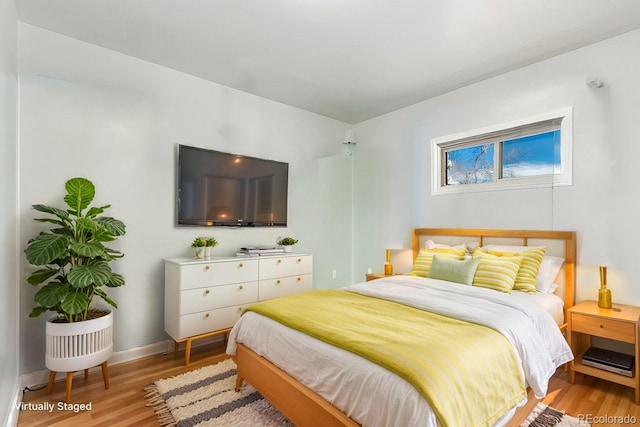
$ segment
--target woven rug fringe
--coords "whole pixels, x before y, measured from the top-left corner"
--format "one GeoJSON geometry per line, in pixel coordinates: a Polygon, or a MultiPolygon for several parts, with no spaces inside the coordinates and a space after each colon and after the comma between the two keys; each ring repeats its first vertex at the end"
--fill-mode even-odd
{"type": "Polygon", "coordinates": [[[148,393],[144,396],[150,401],[145,406],[152,408],[156,414],[158,422],[161,427],[175,427],[176,423],[165,401],[158,390],[156,384],[152,383],[145,386],[144,390],[148,393]]]}

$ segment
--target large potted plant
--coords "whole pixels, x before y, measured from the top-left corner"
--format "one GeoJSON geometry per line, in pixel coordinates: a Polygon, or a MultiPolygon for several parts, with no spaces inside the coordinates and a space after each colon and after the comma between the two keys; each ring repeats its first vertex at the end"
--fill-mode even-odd
{"type": "Polygon", "coordinates": [[[95,195],[95,186],[86,178],[72,178],[65,183],[66,194],[63,199],[68,208],[64,209],[39,204],[33,205],[34,209],[49,216],[35,219],[35,221],[53,225],[50,230],[41,232],[28,242],[25,252],[27,260],[32,265],[41,267],[28,276],[27,282],[34,286],[41,286],[34,296],[35,306],[29,316],[33,318],[51,310],[58,315],[46,323],[46,366],[51,372],[48,391],[50,392],[56,372],[67,372],[67,402],[70,398],[70,383],[72,373],[102,364],[105,388],[109,388],[105,362],[113,352],[112,330],[113,314],[111,310],[98,309],[92,305],[95,296],[99,297],[112,307],[117,308],[117,304],[105,292],[106,288],[123,286],[125,282],[121,275],[112,271],[109,263],[124,254],[105,245],[125,234],[125,224],[121,221],[101,214],[111,206],[90,207],[95,195]]]}

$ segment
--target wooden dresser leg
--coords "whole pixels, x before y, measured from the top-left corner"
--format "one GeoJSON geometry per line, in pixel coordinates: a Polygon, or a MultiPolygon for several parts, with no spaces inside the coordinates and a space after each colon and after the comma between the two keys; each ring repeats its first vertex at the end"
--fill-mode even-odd
{"type": "Polygon", "coordinates": [[[84,379],[87,380],[88,378],[89,369],[85,369],[84,372],[84,379]]]}
{"type": "Polygon", "coordinates": [[[105,388],[105,389],[109,389],[109,385],[108,368],[107,363],[106,361],[101,364],[102,370],[103,380],[105,388]]]}
{"type": "Polygon", "coordinates": [[[189,366],[191,347],[192,341],[191,339],[187,339],[186,341],[185,352],[185,366],[189,366]]]}
{"type": "Polygon", "coordinates": [[[73,378],[73,372],[67,372],[66,377],[66,403],[71,403],[71,393],[73,378]]]}
{"type": "Polygon", "coordinates": [[[47,387],[46,392],[47,395],[51,394],[55,379],[56,375],[56,372],[54,371],[50,371],[49,379],[47,387]]]}

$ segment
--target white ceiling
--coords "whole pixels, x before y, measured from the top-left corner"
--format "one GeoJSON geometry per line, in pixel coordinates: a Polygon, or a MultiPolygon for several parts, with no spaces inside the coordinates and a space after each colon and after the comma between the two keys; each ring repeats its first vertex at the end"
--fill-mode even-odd
{"type": "Polygon", "coordinates": [[[350,123],[356,123],[412,104],[503,72],[640,27],[640,0],[15,0],[19,18],[23,22],[44,28],[234,88],[350,123]]]}

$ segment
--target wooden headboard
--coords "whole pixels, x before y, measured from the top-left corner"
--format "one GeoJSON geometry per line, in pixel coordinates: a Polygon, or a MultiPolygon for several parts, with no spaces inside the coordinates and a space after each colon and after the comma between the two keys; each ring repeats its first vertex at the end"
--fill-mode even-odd
{"type": "MultiPolygon", "coordinates": [[[[563,270],[563,280],[560,284],[562,288],[559,293],[564,301],[565,320],[567,317],[567,310],[575,304],[575,284],[576,246],[576,235],[574,231],[519,230],[495,229],[468,229],[446,228],[418,228],[413,230],[412,244],[414,260],[420,248],[425,247],[424,243],[429,239],[433,240],[438,243],[455,244],[474,242],[481,246],[488,244],[535,246],[547,246],[547,254],[560,257],[565,259],[563,270]]],[[[566,322],[560,328],[563,332],[567,326],[566,322]]]]}

